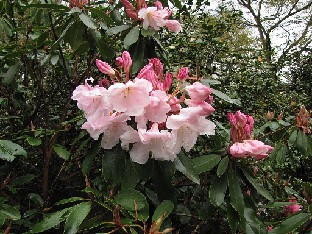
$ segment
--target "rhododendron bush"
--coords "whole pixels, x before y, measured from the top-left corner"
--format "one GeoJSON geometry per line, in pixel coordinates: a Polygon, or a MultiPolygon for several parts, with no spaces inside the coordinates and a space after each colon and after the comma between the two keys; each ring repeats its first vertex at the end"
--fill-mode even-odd
{"type": "MultiPolygon", "coordinates": [[[[3,37],[0,45],[1,67],[1,113],[0,124],[3,130],[0,135],[0,233],[140,233],[149,234],[172,233],[309,233],[312,227],[311,213],[312,185],[309,171],[312,154],[311,123],[311,112],[302,105],[291,104],[292,112],[276,115],[270,110],[267,115],[242,104],[233,91],[224,94],[220,76],[217,80],[208,75],[209,66],[177,55],[186,48],[190,50],[201,43],[185,36],[189,33],[195,37],[208,28],[219,33],[218,27],[213,27],[211,22],[199,28],[183,30],[184,22],[188,20],[187,4],[176,0],[169,5],[163,1],[123,0],[119,2],[84,0],[54,1],[7,1],[1,4],[0,32],[3,37]]],[[[208,39],[222,44],[221,37],[208,39]]],[[[232,79],[230,84],[241,85],[240,81],[232,79]]],[[[261,72],[258,67],[254,67],[255,73],[261,72]]],[[[208,17],[204,14],[197,19],[208,17]]],[[[203,56],[211,56],[203,52],[203,56]]]]}

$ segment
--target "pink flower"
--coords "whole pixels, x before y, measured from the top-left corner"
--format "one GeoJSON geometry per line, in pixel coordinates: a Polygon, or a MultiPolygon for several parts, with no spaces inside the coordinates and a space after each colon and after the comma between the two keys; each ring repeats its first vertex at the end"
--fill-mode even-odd
{"type": "Polygon", "coordinates": [[[296,198],[294,197],[292,197],[289,201],[289,202],[293,202],[296,204],[287,205],[289,206],[284,207],[284,212],[286,216],[288,216],[297,212],[301,210],[302,209],[302,205],[301,207],[297,202],[296,198]]]}
{"type": "Polygon", "coordinates": [[[124,67],[125,72],[129,72],[130,68],[132,65],[132,60],[130,55],[128,51],[124,51],[122,54],[123,67],[124,67]]]}
{"type": "Polygon", "coordinates": [[[149,63],[150,64],[145,65],[140,71],[137,76],[137,78],[143,79],[147,79],[148,81],[148,78],[147,77],[150,71],[153,71],[153,64],[149,63]]]}
{"type": "Polygon", "coordinates": [[[210,104],[204,101],[200,102],[196,101],[194,101],[191,99],[186,99],[185,102],[189,107],[194,107],[198,106],[202,107],[202,111],[198,114],[202,116],[207,116],[214,112],[215,110],[210,104]]]}
{"type": "Polygon", "coordinates": [[[138,14],[136,10],[132,4],[127,0],[122,0],[122,5],[124,6],[126,13],[128,17],[134,20],[138,20],[138,14]]]}
{"type": "Polygon", "coordinates": [[[163,65],[159,59],[157,58],[151,58],[153,59],[149,59],[149,63],[153,64],[153,69],[157,77],[162,80],[163,76],[163,65]]]}
{"type": "Polygon", "coordinates": [[[267,226],[266,229],[268,232],[269,232],[273,230],[273,227],[271,226],[267,226]]]}
{"type": "Polygon", "coordinates": [[[103,73],[108,75],[113,76],[115,75],[115,71],[114,70],[109,64],[98,59],[96,59],[96,64],[99,70],[103,73]]]}
{"type": "Polygon", "coordinates": [[[163,83],[163,90],[165,91],[169,91],[171,87],[172,83],[172,74],[170,73],[166,73],[165,79],[163,83]]]}
{"type": "Polygon", "coordinates": [[[228,120],[229,120],[232,127],[231,128],[231,138],[233,142],[240,142],[243,140],[249,140],[250,138],[251,133],[254,127],[254,120],[252,116],[246,115],[243,113],[239,111],[238,110],[235,114],[231,113],[228,113],[227,116],[228,120]]]}
{"type": "Polygon", "coordinates": [[[108,88],[108,100],[112,105],[113,109],[118,112],[123,112],[128,115],[134,116],[138,116],[144,114],[144,108],[149,105],[150,101],[149,96],[149,92],[152,91],[152,85],[149,81],[142,79],[137,79],[137,78],[133,81],[129,81],[125,84],[121,83],[116,83],[108,88]]]}
{"type": "Polygon", "coordinates": [[[127,130],[120,136],[121,143],[121,147],[125,150],[129,150],[129,144],[135,143],[140,141],[140,137],[139,136],[138,131],[134,130],[132,127],[128,126],[127,130]]]}
{"type": "Polygon", "coordinates": [[[171,96],[168,101],[168,105],[169,104],[171,108],[171,112],[174,113],[175,113],[179,112],[182,107],[181,108],[180,102],[181,102],[177,97],[173,96],[171,96]]]}
{"type": "Polygon", "coordinates": [[[187,108],[181,108],[179,115],[172,115],[167,118],[166,125],[168,129],[172,129],[173,140],[173,144],[172,149],[175,154],[179,153],[182,146],[188,153],[195,144],[197,140],[198,135],[215,135],[215,124],[209,120],[205,119],[205,117],[199,115],[202,110],[202,107],[189,107],[187,108]]]}
{"type": "Polygon", "coordinates": [[[119,68],[123,67],[123,59],[121,57],[117,57],[116,60],[116,64],[119,68]]]}
{"type": "Polygon", "coordinates": [[[167,113],[171,110],[169,103],[167,105],[168,97],[165,91],[157,90],[155,90],[151,92],[150,97],[150,104],[145,108],[145,112],[144,116],[149,120],[153,122],[161,123],[166,121],[167,117],[167,113]]]}
{"type": "Polygon", "coordinates": [[[99,110],[109,109],[110,107],[107,98],[108,91],[103,87],[97,86],[93,87],[87,84],[87,82],[86,81],[85,85],[79,85],[73,92],[72,99],[77,101],[77,104],[78,108],[84,111],[86,115],[92,115],[95,111],[101,109],[99,110]]]}
{"type": "Polygon", "coordinates": [[[180,23],[176,20],[167,20],[166,24],[165,26],[171,31],[177,34],[178,33],[182,31],[182,27],[180,23]]]}
{"type": "Polygon", "coordinates": [[[157,1],[154,2],[155,8],[156,6],[158,10],[164,9],[163,8],[163,6],[161,2],[157,0],[157,1]]]}
{"type": "Polygon", "coordinates": [[[146,31],[147,30],[149,26],[156,30],[159,30],[161,26],[162,27],[166,25],[166,21],[168,20],[164,19],[168,16],[168,11],[164,9],[160,10],[157,9],[157,7],[149,7],[145,8],[142,8],[138,13],[138,18],[143,19],[143,27],[146,31]]]}
{"type": "Polygon", "coordinates": [[[168,146],[171,139],[171,134],[167,130],[163,130],[159,131],[158,128],[158,124],[154,122],[151,129],[147,131],[144,129],[139,129],[138,131],[141,142],[135,143],[130,152],[131,160],[140,164],[145,164],[149,158],[149,154],[152,153],[152,158],[155,158],[157,160],[168,160],[172,161],[176,158],[176,154],[172,153],[168,146]]]}
{"type": "Polygon", "coordinates": [[[88,0],[70,0],[70,8],[77,7],[82,9],[84,6],[84,5],[88,4],[88,0]]]}
{"type": "Polygon", "coordinates": [[[178,75],[177,74],[177,79],[181,81],[186,80],[184,79],[188,78],[188,68],[186,67],[184,67],[180,69],[178,75]]]}
{"type": "Polygon", "coordinates": [[[198,82],[196,82],[191,85],[186,86],[185,89],[188,93],[188,94],[193,101],[199,101],[197,102],[205,101],[210,96],[212,92],[211,88],[208,87],[198,82]]]}
{"type": "Polygon", "coordinates": [[[273,147],[266,145],[262,142],[257,140],[244,140],[242,143],[238,142],[234,143],[230,148],[230,153],[232,157],[235,157],[242,158],[250,156],[258,160],[268,157],[268,155],[273,149],[273,147]]]}

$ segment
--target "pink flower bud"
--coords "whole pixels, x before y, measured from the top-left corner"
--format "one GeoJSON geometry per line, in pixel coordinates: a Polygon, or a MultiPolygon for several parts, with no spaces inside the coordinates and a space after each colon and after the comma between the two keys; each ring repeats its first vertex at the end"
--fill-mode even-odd
{"type": "Polygon", "coordinates": [[[247,122],[247,116],[243,113],[239,111],[238,110],[235,114],[236,121],[238,126],[243,127],[244,127],[247,122]]]}
{"type": "Polygon", "coordinates": [[[292,197],[289,201],[289,202],[293,202],[296,204],[287,205],[289,206],[284,207],[284,210],[285,216],[288,216],[297,212],[301,210],[302,209],[302,205],[301,207],[297,202],[296,198],[294,197],[292,197]]]}
{"type": "Polygon", "coordinates": [[[132,65],[132,60],[130,55],[128,51],[124,51],[122,54],[123,65],[125,72],[129,72],[130,68],[132,65]]]}
{"type": "Polygon", "coordinates": [[[231,125],[232,126],[236,126],[236,119],[234,115],[234,114],[229,112],[228,114],[227,112],[227,118],[229,121],[231,125]]]}
{"type": "Polygon", "coordinates": [[[111,82],[106,78],[103,78],[102,80],[98,82],[99,86],[99,87],[103,87],[107,89],[108,88],[111,86],[111,82]]]}
{"type": "Polygon", "coordinates": [[[147,4],[146,4],[145,0],[136,0],[137,4],[137,9],[139,10],[143,8],[147,8],[147,4]]]}
{"type": "Polygon", "coordinates": [[[122,0],[122,5],[124,6],[125,10],[126,13],[128,17],[134,20],[138,20],[138,14],[136,10],[132,4],[127,0],[122,0]]]}
{"type": "Polygon", "coordinates": [[[77,7],[81,9],[85,6],[84,5],[88,4],[88,0],[70,0],[70,8],[77,7]]]}
{"type": "Polygon", "coordinates": [[[163,87],[164,91],[169,91],[172,84],[172,75],[171,73],[167,73],[165,79],[163,83],[163,87]]]}
{"type": "Polygon", "coordinates": [[[161,2],[157,0],[158,1],[154,2],[154,4],[157,8],[159,10],[163,9],[163,6],[161,2]]]}
{"type": "Polygon", "coordinates": [[[162,81],[163,75],[163,65],[159,59],[157,58],[151,58],[153,59],[149,59],[149,63],[153,64],[153,68],[157,77],[159,77],[162,81]]]}
{"type": "Polygon", "coordinates": [[[99,70],[103,73],[108,75],[113,76],[115,75],[115,71],[114,70],[109,64],[98,59],[96,59],[96,64],[99,70]]]}
{"type": "Polygon", "coordinates": [[[116,64],[119,68],[122,67],[123,67],[123,59],[121,57],[117,57],[116,60],[116,64]]]}
{"type": "Polygon", "coordinates": [[[186,67],[184,67],[180,69],[178,75],[177,74],[177,79],[181,81],[186,80],[184,79],[188,78],[188,68],[186,67]]]}
{"type": "Polygon", "coordinates": [[[146,74],[147,76],[148,71],[153,70],[153,64],[150,63],[146,65],[142,68],[137,76],[137,78],[141,78],[146,79],[146,74]]]}
{"type": "Polygon", "coordinates": [[[273,227],[271,226],[267,226],[266,229],[268,232],[269,232],[273,230],[273,227]]]}
{"type": "Polygon", "coordinates": [[[181,31],[182,31],[182,27],[180,23],[176,20],[168,20],[167,19],[166,24],[165,26],[171,31],[177,34],[178,33],[181,31]]]}

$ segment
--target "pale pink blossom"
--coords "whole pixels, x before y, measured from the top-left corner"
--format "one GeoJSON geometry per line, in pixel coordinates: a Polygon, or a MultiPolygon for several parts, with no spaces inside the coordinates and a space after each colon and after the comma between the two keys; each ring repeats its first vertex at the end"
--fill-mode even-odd
{"type": "Polygon", "coordinates": [[[121,144],[122,149],[127,150],[129,150],[129,144],[132,144],[140,141],[140,138],[137,130],[134,130],[132,127],[128,126],[127,130],[120,136],[121,144]]]}
{"type": "Polygon", "coordinates": [[[112,105],[113,110],[119,112],[123,112],[128,115],[133,116],[138,116],[144,114],[144,108],[150,104],[149,96],[149,92],[152,91],[152,84],[148,81],[144,79],[137,79],[137,78],[133,81],[129,81],[125,84],[121,83],[116,83],[108,88],[108,100],[112,105]]]}
{"type": "Polygon", "coordinates": [[[179,112],[182,107],[180,104],[181,102],[178,98],[174,96],[170,96],[169,101],[168,99],[168,104],[169,104],[171,108],[171,112],[174,113],[175,113],[179,112]]]}
{"type": "Polygon", "coordinates": [[[289,202],[293,202],[295,204],[291,204],[285,207],[284,208],[284,212],[286,216],[288,216],[295,213],[299,212],[302,208],[302,206],[298,204],[296,199],[297,198],[293,197],[289,200],[289,202]]]}
{"type": "Polygon", "coordinates": [[[79,109],[83,110],[87,115],[90,115],[99,109],[101,110],[108,109],[111,107],[110,106],[107,99],[108,90],[103,87],[97,86],[93,87],[89,85],[86,80],[85,85],[80,85],[74,90],[72,95],[72,99],[77,101],[77,105],[79,109]]]}
{"type": "Polygon", "coordinates": [[[232,157],[242,158],[250,156],[258,160],[268,157],[268,155],[273,149],[273,147],[266,145],[262,142],[257,140],[243,140],[243,142],[237,142],[232,145],[229,150],[232,157]]]}
{"type": "Polygon", "coordinates": [[[145,164],[149,158],[150,151],[152,158],[158,160],[167,160],[172,161],[176,158],[176,154],[172,153],[168,145],[170,145],[171,135],[167,130],[163,130],[159,131],[158,128],[158,124],[154,123],[151,129],[147,131],[144,129],[140,129],[138,130],[141,141],[134,144],[134,145],[130,152],[131,160],[140,164],[145,164]]]}
{"type": "Polygon", "coordinates": [[[172,129],[173,141],[173,152],[178,153],[182,146],[187,152],[195,145],[198,135],[215,135],[215,124],[209,120],[205,119],[205,117],[199,115],[202,110],[202,107],[189,107],[187,108],[181,108],[179,115],[172,115],[167,118],[166,125],[168,129],[172,129]]]}
{"type": "Polygon", "coordinates": [[[142,8],[138,13],[138,18],[143,19],[143,27],[146,31],[148,28],[148,27],[152,27],[153,29],[158,30],[162,27],[166,25],[166,21],[168,21],[164,18],[168,17],[168,11],[164,9],[160,10],[157,9],[157,7],[148,7],[146,8],[142,8]]]}
{"type": "Polygon", "coordinates": [[[96,64],[99,70],[103,73],[108,75],[113,76],[115,75],[115,71],[114,70],[109,64],[98,59],[96,59],[96,64]]]}
{"type": "Polygon", "coordinates": [[[129,126],[128,126],[126,122],[112,122],[104,132],[104,134],[101,141],[101,146],[105,149],[111,149],[116,145],[119,143],[120,137],[122,135],[126,132],[129,126]]]}
{"type": "Polygon", "coordinates": [[[167,19],[166,24],[165,26],[171,31],[177,34],[178,33],[182,31],[182,27],[180,23],[176,20],[168,20],[167,19]]]}
{"type": "Polygon", "coordinates": [[[145,108],[145,112],[144,116],[149,120],[153,122],[161,123],[166,121],[167,117],[167,113],[171,110],[170,105],[166,102],[168,101],[168,97],[165,91],[157,90],[155,90],[151,92],[150,97],[150,104],[145,108]]]}
{"type": "Polygon", "coordinates": [[[186,79],[187,77],[188,79],[188,68],[186,67],[182,67],[179,71],[177,77],[178,80],[182,81],[186,79]]]}
{"type": "Polygon", "coordinates": [[[204,101],[198,102],[199,101],[194,101],[191,99],[186,99],[184,102],[190,107],[194,107],[198,106],[202,107],[202,111],[198,114],[202,116],[207,116],[214,112],[215,110],[210,104],[204,101]]]}
{"type": "Polygon", "coordinates": [[[155,8],[156,6],[158,10],[164,9],[163,8],[163,6],[161,2],[157,0],[157,1],[154,2],[155,8]]]}
{"type": "Polygon", "coordinates": [[[186,86],[185,89],[188,93],[188,94],[193,101],[205,101],[211,95],[212,91],[212,89],[198,82],[196,82],[191,85],[186,86]]]}

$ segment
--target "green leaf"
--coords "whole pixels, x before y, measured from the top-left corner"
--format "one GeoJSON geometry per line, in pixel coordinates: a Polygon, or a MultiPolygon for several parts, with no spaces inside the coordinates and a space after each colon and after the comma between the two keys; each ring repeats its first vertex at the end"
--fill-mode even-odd
{"type": "Polygon", "coordinates": [[[82,22],[88,27],[92,29],[96,29],[97,27],[97,26],[93,20],[94,19],[92,19],[87,15],[83,13],[79,14],[79,17],[82,22]]]}
{"type": "Polygon", "coordinates": [[[130,48],[131,57],[133,58],[133,65],[131,71],[131,72],[133,75],[137,73],[143,66],[144,61],[145,45],[145,41],[140,39],[139,39],[135,45],[131,47],[130,48]]]}
{"type": "Polygon", "coordinates": [[[0,207],[0,217],[5,217],[3,218],[13,220],[17,220],[21,219],[21,216],[19,210],[18,210],[14,207],[6,204],[2,204],[0,207]]]}
{"type": "Polygon", "coordinates": [[[126,30],[131,26],[127,25],[118,25],[120,26],[116,26],[108,29],[106,32],[108,35],[114,35],[126,30]]]}
{"type": "Polygon", "coordinates": [[[66,220],[64,228],[64,233],[67,234],[73,234],[78,232],[79,228],[79,227],[83,221],[87,216],[91,209],[91,203],[89,202],[85,202],[77,205],[75,207],[66,220]]]}
{"type": "Polygon", "coordinates": [[[282,144],[279,149],[276,155],[276,160],[279,165],[281,165],[285,160],[285,159],[287,152],[287,146],[284,144],[282,144]]]}
{"type": "Polygon", "coordinates": [[[146,31],[143,27],[141,30],[141,34],[145,37],[149,37],[153,36],[156,32],[155,30],[149,27],[146,31]]]}
{"type": "Polygon", "coordinates": [[[296,145],[298,149],[302,154],[306,154],[307,150],[307,137],[302,131],[298,130],[298,132],[296,140],[296,145]]]}
{"type": "Polygon", "coordinates": [[[148,206],[148,204],[144,195],[138,191],[133,189],[127,189],[129,190],[124,190],[119,192],[115,198],[115,202],[120,205],[127,210],[131,211],[140,210],[147,206],[148,206]]]}
{"type": "Polygon", "coordinates": [[[209,192],[210,202],[215,206],[219,206],[224,202],[224,198],[228,187],[228,178],[227,174],[224,174],[220,177],[215,177],[212,182],[210,188],[209,192]]]}
{"type": "Polygon", "coordinates": [[[196,171],[200,174],[201,173],[209,171],[215,166],[218,164],[221,159],[222,158],[218,155],[214,154],[209,154],[211,155],[205,155],[192,159],[192,162],[196,171]]]}
{"type": "Polygon", "coordinates": [[[27,141],[29,145],[33,146],[37,146],[41,144],[42,143],[40,138],[34,137],[29,136],[29,137],[26,138],[27,141]]]}
{"type": "Polygon", "coordinates": [[[68,160],[70,156],[70,152],[66,150],[63,146],[59,145],[55,145],[57,146],[54,146],[54,150],[57,155],[65,160],[68,160]]]}
{"type": "Polygon", "coordinates": [[[17,177],[13,180],[11,181],[10,185],[15,186],[17,186],[25,184],[31,182],[35,177],[35,175],[33,174],[28,174],[21,176],[17,177]]]}
{"type": "Polygon", "coordinates": [[[125,163],[125,167],[123,179],[121,181],[121,186],[122,190],[127,190],[125,189],[133,188],[136,186],[140,179],[138,173],[135,171],[134,166],[135,162],[134,164],[129,158],[125,163]]]}
{"type": "Polygon", "coordinates": [[[207,79],[202,79],[200,82],[205,85],[209,85],[207,86],[213,85],[217,85],[221,84],[221,82],[217,80],[207,79]]]}
{"type": "Polygon", "coordinates": [[[72,209],[73,208],[68,208],[61,210],[51,214],[49,214],[40,222],[36,224],[30,232],[31,233],[39,233],[52,228],[60,224],[66,217],[64,217],[66,212],[72,209]]]}
{"type": "Polygon", "coordinates": [[[311,218],[311,214],[307,213],[299,213],[295,215],[288,218],[282,222],[279,226],[273,229],[270,233],[275,234],[283,234],[291,232],[296,229],[298,228],[311,218]]]}
{"type": "Polygon", "coordinates": [[[110,150],[105,150],[105,152],[103,156],[102,157],[102,174],[107,181],[113,184],[119,184],[124,179],[124,175],[123,173],[125,170],[125,159],[127,155],[127,154],[119,145],[110,150]]]}
{"type": "Polygon", "coordinates": [[[137,26],[134,27],[129,31],[124,40],[124,48],[128,49],[129,47],[130,46],[138,41],[140,32],[140,28],[137,26]]]}
{"type": "Polygon", "coordinates": [[[259,194],[260,194],[267,199],[272,202],[274,201],[274,199],[266,189],[259,183],[258,182],[257,180],[250,175],[247,171],[243,170],[243,172],[248,181],[252,184],[259,194]]]}
{"type": "Polygon", "coordinates": [[[152,220],[152,221],[156,221],[157,220],[163,215],[164,215],[164,219],[171,213],[174,208],[174,204],[169,200],[165,200],[159,204],[156,209],[153,215],[152,220]]]}
{"type": "Polygon", "coordinates": [[[85,159],[83,160],[82,167],[82,171],[84,175],[87,175],[89,172],[93,163],[94,159],[98,152],[100,148],[100,141],[97,141],[93,143],[91,147],[87,150],[85,159]]]}
{"type": "Polygon", "coordinates": [[[20,65],[18,64],[20,63],[16,63],[15,65],[10,66],[8,70],[5,74],[4,76],[3,83],[8,84],[12,82],[15,76],[19,70],[20,65]]]}
{"type": "Polygon", "coordinates": [[[224,157],[220,162],[217,169],[217,176],[220,176],[227,170],[228,166],[229,159],[228,157],[224,157]]]}
{"type": "Polygon", "coordinates": [[[20,156],[18,155],[26,156],[27,154],[25,150],[19,145],[7,140],[0,140],[0,159],[3,159],[9,161],[13,161],[15,158],[15,156],[20,156]]]}
{"type": "Polygon", "coordinates": [[[223,100],[233,104],[235,104],[239,106],[241,105],[241,102],[237,99],[233,99],[229,97],[229,96],[225,94],[220,91],[213,89],[212,88],[212,93],[223,100]]]}
{"type": "Polygon", "coordinates": [[[239,215],[236,211],[232,206],[233,205],[227,204],[227,209],[226,211],[227,215],[227,219],[231,228],[233,234],[235,234],[238,226],[239,220],[239,215]]]}
{"type": "Polygon", "coordinates": [[[239,213],[242,218],[244,214],[244,209],[245,205],[244,204],[244,200],[240,185],[238,176],[237,176],[235,171],[232,168],[229,172],[229,178],[228,182],[230,197],[230,202],[234,209],[239,213]]]}
{"type": "Polygon", "coordinates": [[[80,201],[84,201],[85,199],[86,198],[76,197],[70,197],[72,198],[64,199],[63,199],[58,202],[54,204],[56,205],[61,205],[74,202],[80,201]]]}
{"type": "Polygon", "coordinates": [[[200,184],[199,174],[198,173],[194,167],[194,166],[191,160],[186,156],[184,152],[181,152],[178,156],[174,161],[174,162],[176,169],[182,173],[195,183],[198,184],[200,184]]]}

